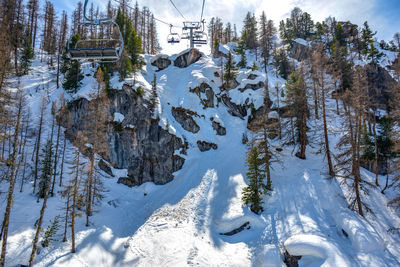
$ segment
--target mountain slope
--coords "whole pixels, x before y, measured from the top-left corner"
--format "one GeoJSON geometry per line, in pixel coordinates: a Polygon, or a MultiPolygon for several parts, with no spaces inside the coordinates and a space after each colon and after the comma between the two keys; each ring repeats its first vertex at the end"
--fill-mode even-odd
{"type": "MultiPolygon", "coordinates": [[[[245,159],[247,148],[242,142],[242,133],[253,134],[247,130],[247,117],[243,119],[231,115],[225,105],[215,100],[215,108],[204,108],[200,98],[188,90],[207,83],[218,98],[226,92],[219,91],[220,82],[214,73],[219,71],[219,60],[203,54],[199,61],[185,68],[171,66],[161,71],[151,64],[151,56],[146,56],[146,66],[137,78],[138,84],[146,89],[146,99],[150,93],[150,85],[155,72],[157,76],[159,103],[157,107],[161,125],[179,137],[185,138],[189,143],[185,164],[175,175],[174,180],[164,185],[145,184],[131,188],[117,183],[117,178],[127,176],[127,170],[112,169],[116,178],[102,177],[107,191],[98,212],[91,217],[92,224],[86,228],[82,219],[77,220],[77,253],[69,253],[70,243],[55,242],[52,248],[42,249],[36,259],[36,266],[182,266],[189,265],[212,266],[282,266],[285,249],[292,255],[301,255],[300,265],[306,266],[398,266],[400,261],[399,234],[387,230],[400,227],[400,219],[394,211],[387,207],[387,198],[376,189],[371,189],[368,202],[375,214],[368,214],[365,220],[349,209],[345,197],[348,193],[345,185],[340,186],[341,179],[326,180],[326,165],[323,154],[319,153],[319,146],[316,141],[307,148],[307,160],[301,160],[294,156],[293,146],[284,146],[280,156],[281,162],[273,165],[272,178],[273,191],[270,196],[265,196],[264,212],[260,215],[253,214],[241,201],[241,190],[247,184],[245,159]],[[193,133],[185,130],[172,113],[172,107],[180,107],[197,113],[193,118],[200,128],[199,132],[193,133]],[[199,140],[218,144],[218,149],[201,152],[196,144],[199,140]],[[216,134],[210,118],[220,123],[226,130],[226,135],[221,136],[216,134]],[[250,228],[231,236],[221,235],[241,226],[248,221],[250,228]]],[[[14,207],[12,211],[7,265],[12,266],[27,262],[34,232],[33,224],[37,217],[41,206],[31,193],[30,185],[26,184],[23,194],[16,192],[14,207]]],[[[24,77],[32,114],[36,114],[43,90],[35,91],[33,79],[49,88],[47,95],[49,100],[57,100],[63,89],[55,87],[53,72],[46,71],[46,67],[36,61],[32,75],[24,77]]],[[[256,109],[262,105],[263,88],[242,90],[246,85],[265,81],[265,74],[241,69],[238,78],[239,86],[227,93],[237,105],[253,102],[256,109]],[[249,74],[257,74],[256,80],[249,79],[249,74]]],[[[336,144],[343,132],[342,119],[334,113],[335,105],[333,99],[329,104],[329,126],[331,143],[336,144]]],[[[63,201],[57,193],[49,202],[45,217],[46,226],[55,215],[62,214],[63,201]]],[[[93,77],[85,76],[83,89],[76,95],[67,98],[87,97],[93,83],[93,77]]],[[[322,134],[319,122],[312,120],[310,136],[316,139],[322,134]]],[[[275,76],[272,69],[268,75],[270,89],[279,81],[282,86],[285,81],[275,76]]],[[[122,88],[116,76],[113,80],[113,88],[122,88]]],[[[73,146],[68,142],[68,159],[72,156],[73,146]]],[[[94,69],[86,65],[84,72],[93,75],[94,69]]],[[[373,175],[363,169],[363,177],[372,179],[373,175]]],[[[248,62],[255,60],[253,55],[248,54],[248,62]]],[[[276,146],[280,145],[278,140],[273,140],[276,146]]],[[[173,60],[180,55],[169,57],[173,60]]],[[[0,191],[5,191],[4,184],[0,191]]],[[[30,146],[34,145],[33,137],[30,146]]]]}

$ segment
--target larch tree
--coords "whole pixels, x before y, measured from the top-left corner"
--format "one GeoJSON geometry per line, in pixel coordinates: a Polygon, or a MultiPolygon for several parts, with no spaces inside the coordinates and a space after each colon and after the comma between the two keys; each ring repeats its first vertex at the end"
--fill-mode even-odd
{"type": "Polygon", "coordinates": [[[316,86],[317,92],[317,98],[321,98],[319,102],[322,108],[323,134],[325,150],[325,154],[327,159],[330,178],[335,176],[332,160],[330,145],[328,134],[327,115],[327,97],[330,90],[329,83],[328,85],[329,78],[327,74],[328,70],[328,65],[329,59],[324,50],[322,46],[319,46],[313,54],[312,56],[313,74],[313,80],[316,86]]]}
{"type": "Polygon", "coordinates": [[[345,104],[346,102],[344,114],[345,112],[344,128],[347,133],[343,135],[337,144],[338,149],[340,151],[336,158],[337,162],[336,167],[338,171],[336,175],[343,178],[352,190],[350,196],[348,196],[349,203],[349,207],[357,211],[359,215],[364,216],[364,209],[368,210],[369,209],[362,200],[361,192],[367,192],[366,185],[372,185],[368,182],[362,179],[360,171],[360,167],[362,136],[362,119],[367,100],[367,87],[365,73],[359,66],[354,72],[354,81],[352,89],[346,91],[343,97],[345,104]]]}
{"type": "Polygon", "coordinates": [[[95,183],[100,181],[96,177],[97,174],[95,166],[96,162],[96,154],[104,154],[107,148],[106,133],[107,127],[106,123],[111,119],[105,114],[108,114],[107,106],[109,101],[105,91],[104,74],[99,67],[95,76],[97,81],[97,90],[92,96],[93,100],[88,107],[87,120],[89,122],[84,130],[84,134],[87,138],[91,146],[89,153],[89,161],[87,165],[87,174],[85,182],[86,193],[85,198],[86,208],[85,206],[86,222],[86,226],[89,226],[89,218],[93,212],[94,199],[96,188],[95,183]]]}
{"type": "Polygon", "coordinates": [[[2,243],[0,259],[0,266],[5,266],[5,260],[9,226],[11,210],[13,202],[14,190],[16,180],[17,156],[19,145],[19,135],[21,128],[21,119],[23,114],[24,102],[24,96],[20,87],[18,91],[17,91],[15,107],[16,111],[14,114],[16,118],[15,119],[13,125],[14,130],[12,144],[12,150],[9,163],[11,167],[10,171],[7,178],[9,185],[7,197],[7,201],[5,209],[4,214],[2,225],[2,243]]]}

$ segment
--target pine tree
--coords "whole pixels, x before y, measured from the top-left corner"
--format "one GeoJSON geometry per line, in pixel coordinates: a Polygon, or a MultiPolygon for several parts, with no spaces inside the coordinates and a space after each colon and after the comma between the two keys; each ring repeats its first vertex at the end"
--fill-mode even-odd
{"type": "Polygon", "coordinates": [[[251,69],[253,71],[257,71],[258,70],[258,66],[256,62],[254,61],[252,66],[251,69]]]}
{"type": "Polygon", "coordinates": [[[232,54],[233,53],[229,53],[228,56],[227,61],[224,67],[224,88],[227,89],[232,89],[233,84],[231,83],[236,79],[237,73],[237,71],[236,64],[233,59],[232,54]]]}
{"type": "Polygon", "coordinates": [[[262,167],[263,162],[260,156],[259,149],[255,146],[250,149],[248,154],[247,161],[248,171],[246,175],[249,181],[249,185],[243,189],[242,194],[242,200],[245,205],[250,205],[250,210],[257,214],[263,211],[262,204],[263,204],[262,195],[266,192],[267,188],[263,181],[265,177],[265,171],[262,167]]]}
{"type": "Polygon", "coordinates": [[[52,167],[53,161],[52,163],[53,157],[53,145],[50,139],[49,139],[46,144],[45,149],[44,147],[43,152],[41,164],[41,175],[39,184],[39,188],[37,194],[38,198],[38,202],[39,202],[39,198],[44,198],[49,190],[51,186],[52,167]]]}
{"type": "Polygon", "coordinates": [[[245,52],[246,51],[242,50],[241,49],[240,54],[241,57],[239,63],[237,65],[238,68],[247,68],[247,61],[246,57],[245,52]]]}
{"type": "Polygon", "coordinates": [[[50,246],[52,242],[57,241],[54,237],[59,229],[60,225],[59,218],[60,220],[60,216],[58,214],[44,232],[43,240],[41,242],[42,247],[48,247],[50,246]]]}
{"type": "Polygon", "coordinates": [[[279,74],[282,78],[287,79],[290,73],[290,65],[289,60],[286,53],[284,49],[278,49],[274,57],[274,64],[277,69],[279,74]]]}
{"type": "Polygon", "coordinates": [[[305,152],[306,154],[307,136],[307,119],[309,111],[308,112],[307,93],[307,86],[305,82],[306,79],[303,67],[299,67],[301,68],[297,71],[292,73],[289,77],[286,83],[287,93],[285,103],[289,106],[289,110],[288,114],[296,119],[295,127],[297,136],[296,141],[300,145],[300,149],[295,155],[301,159],[305,159],[306,157],[305,152]]]}
{"type": "MultiPolygon", "coordinates": [[[[77,60],[70,60],[67,55],[68,54],[64,53],[62,59],[63,59],[63,63],[61,69],[61,73],[65,73],[63,85],[64,90],[69,93],[77,93],[78,90],[81,84],[80,82],[83,78],[83,75],[81,73],[81,65],[79,61],[77,60]]],[[[76,43],[80,40],[80,36],[81,35],[77,34],[73,36],[71,40],[70,47],[74,47],[76,43]]]]}
{"type": "Polygon", "coordinates": [[[247,49],[256,51],[257,47],[258,47],[257,32],[257,21],[254,15],[253,14],[252,16],[250,12],[248,12],[245,18],[244,22],[244,26],[242,34],[242,40],[244,44],[244,48],[247,49]]]}
{"type": "Polygon", "coordinates": [[[276,29],[273,24],[273,20],[267,20],[266,16],[264,12],[262,12],[262,14],[260,18],[260,33],[259,35],[261,55],[263,59],[265,73],[267,73],[267,69],[269,61],[269,59],[272,53],[274,38],[275,40],[276,29]]]}
{"type": "Polygon", "coordinates": [[[33,57],[34,57],[34,52],[30,42],[30,40],[26,40],[23,47],[23,50],[21,58],[21,70],[22,70],[21,74],[25,75],[29,72],[33,57]]]}

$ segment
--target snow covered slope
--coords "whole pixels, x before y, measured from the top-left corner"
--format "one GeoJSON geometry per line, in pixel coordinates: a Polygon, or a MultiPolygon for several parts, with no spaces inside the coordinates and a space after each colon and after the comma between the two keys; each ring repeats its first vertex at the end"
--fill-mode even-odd
{"type": "MultiPolygon", "coordinates": [[[[107,191],[98,212],[91,217],[91,225],[85,228],[83,219],[77,219],[77,253],[70,254],[70,242],[55,241],[50,248],[42,249],[36,259],[36,266],[252,266],[283,266],[283,255],[285,248],[291,255],[302,255],[300,266],[400,266],[400,233],[387,230],[400,227],[400,219],[394,211],[387,207],[387,198],[376,189],[371,190],[368,202],[374,212],[365,219],[348,209],[345,199],[346,187],[339,187],[339,181],[326,179],[326,164],[318,146],[307,148],[307,160],[301,160],[294,156],[293,146],[284,146],[281,155],[281,163],[274,164],[272,174],[273,191],[270,196],[265,196],[264,212],[260,215],[253,214],[241,201],[241,190],[247,184],[245,163],[247,147],[241,143],[243,133],[247,132],[247,121],[230,115],[225,105],[220,103],[214,108],[204,109],[198,96],[188,91],[204,82],[210,85],[216,95],[220,95],[220,80],[213,74],[218,71],[219,60],[205,55],[198,61],[185,69],[171,66],[159,72],[149,62],[137,78],[139,84],[145,88],[148,97],[154,72],[157,76],[159,103],[157,109],[163,126],[189,142],[189,148],[183,168],[175,174],[174,180],[164,185],[145,184],[132,188],[117,184],[117,178],[127,176],[127,170],[114,170],[115,178],[104,176],[103,181],[107,191]],[[197,134],[185,130],[175,120],[171,112],[171,107],[182,107],[196,112],[199,116],[193,117],[201,129],[197,134]],[[196,144],[198,140],[216,143],[219,149],[200,152],[196,144]],[[226,135],[220,136],[215,134],[210,118],[217,120],[226,128],[226,135]],[[241,232],[232,236],[220,235],[241,226],[247,222],[251,223],[241,232]]],[[[26,264],[29,257],[34,230],[33,225],[38,216],[41,205],[31,193],[31,186],[26,183],[23,193],[16,192],[14,205],[11,216],[11,225],[7,258],[7,266],[26,264]]],[[[23,83],[27,90],[32,117],[37,117],[42,92],[46,92],[50,109],[51,100],[57,100],[63,89],[55,87],[53,71],[36,61],[31,75],[24,77],[23,83]],[[40,83],[49,90],[35,90],[40,83]]],[[[247,83],[253,83],[247,70],[241,70],[238,79],[240,85],[228,93],[235,103],[242,104],[248,99],[258,108],[262,103],[262,89],[239,91],[247,83]]],[[[62,214],[63,201],[57,193],[49,202],[45,217],[45,228],[56,214],[62,214]]],[[[335,144],[342,133],[341,118],[330,112],[331,141],[335,144]]],[[[84,87],[78,95],[87,97],[91,89],[91,77],[84,77],[84,87]]],[[[284,81],[271,71],[268,78],[271,89],[278,83],[283,85],[284,81]]],[[[265,73],[256,72],[256,82],[265,80],[265,73]]],[[[73,145],[68,144],[68,159],[72,156],[73,145]]],[[[363,171],[364,176],[373,180],[371,173],[363,171]]],[[[248,63],[255,59],[248,53],[248,63]]],[[[115,113],[114,120],[120,120],[121,116],[115,113]]],[[[316,122],[311,122],[312,126],[321,129],[316,122]]],[[[85,73],[95,70],[86,66],[85,73]]],[[[309,134],[317,136],[319,129],[309,134]]],[[[151,56],[146,56],[146,63],[150,61],[151,56]]],[[[3,183],[1,191],[7,190],[3,183]]],[[[5,205],[2,198],[1,207],[5,205]]]]}

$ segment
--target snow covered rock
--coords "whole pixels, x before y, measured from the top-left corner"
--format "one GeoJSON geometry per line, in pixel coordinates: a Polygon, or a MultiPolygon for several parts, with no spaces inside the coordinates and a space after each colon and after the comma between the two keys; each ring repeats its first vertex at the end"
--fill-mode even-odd
{"type": "Polygon", "coordinates": [[[114,175],[110,166],[102,159],[98,162],[98,167],[103,171],[109,175],[113,177],[114,177],[114,175]]]}
{"type": "Polygon", "coordinates": [[[200,99],[201,103],[203,104],[203,108],[213,108],[214,106],[214,100],[215,96],[214,92],[211,87],[207,83],[203,82],[200,86],[194,88],[190,88],[189,91],[196,94],[200,99]],[[205,94],[205,99],[204,97],[203,99],[201,94],[205,94]]]}
{"type": "Polygon", "coordinates": [[[198,147],[201,152],[209,151],[211,148],[215,150],[218,148],[218,145],[214,143],[203,141],[198,140],[197,143],[198,147]]]}
{"type": "Polygon", "coordinates": [[[259,83],[247,83],[244,88],[242,88],[238,89],[242,92],[243,92],[248,89],[257,90],[264,87],[265,85],[265,83],[261,81],[257,82],[259,83]]]}
{"type": "Polygon", "coordinates": [[[221,125],[220,123],[213,120],[212,122],[212,126],[214,130],[215,130],[217,135],[222,135],[220,136],[226,135],[226,128],[221,125]]]}
{"type": "Polygon", "coordinates": [[[155,66],[159,69],[156,71],[160,71],[166,69],[172,63],[168,56],[166,55],[157,55],[157,56],[151,59],[151,65],[153,66],[155,66]]]}
{"type": "Polygon", "coordinates": [[[239,117],[242,119],[247,116],[247,105],[239,105],[232,102],[230,97],[229,97],[225,94],[223,95],[222,96],[222,100],[224,104],[228,107],[228,112],[233,116],[239,117]]]}
{"type": "Polygon", "coordinates": [[[174,66],[181,68],[185,68],[194,63],[198,61],[202,56],[201,52],[197,49],[193,48],[185,51],[179,55],[178,56],[175,60],[174,62],[174,66]]]}
{"type": "Polygon", "coordinates": [[[302,61],[310,57],[312,52],[312,51],[308,44],[305,40],[301,39],[297,39],[293,42],[291,50],[289,52],[290,57],[295,59],[298,61],[302,61]]]}
{"type": "Polygon", "coordinates": [[[194,133],[197,133],[200,129],[200,127],[193,118],[193,116],[198,116],[198,114],[190,110],[179,107],[172,107],[172,114],[177,122],[187,131],[194,133]]]}
{"type": "Polygon", "coordinates": [[[215,50],[213,54],[213,57],[216,58],[224,57],[227,58],[230,51],[229,47],[225,45],[219,44],[219,46],[215,50]]]}

